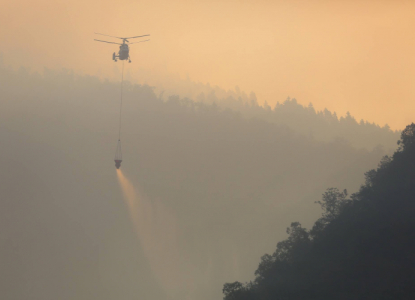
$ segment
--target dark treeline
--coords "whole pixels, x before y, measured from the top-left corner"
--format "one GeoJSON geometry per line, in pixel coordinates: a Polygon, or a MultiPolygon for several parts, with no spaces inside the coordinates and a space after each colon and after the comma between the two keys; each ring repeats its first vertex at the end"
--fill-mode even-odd
{"type": "Polygon", "coordinates": [[[271,255],[264,255],[255,274],[255,280],[245,284],[238,282],[224,284],[225,300],[274,299],[363,299],[415,299],[415,218],[415,124],[412,123],[402,132],[398,150],[390,157],[385,155],[377,168],[366,173],[366,180],[358,192],[348,197],[347,190],[341,191],[335,188],[328,189],[323,195],[322,200],[318,202],[323,210],[322,217],[317,220],[311,230],[304,229],[299,222],[295,222],[287,229],[288,239],[278,243],[275,252],[271,255]]]}
{"type": "Polygon", "coordinates": [[[251,118],[256,117],[274,123],[286,126],[295,131],[322,141],[330,141],[334,139],[345,139],[355,147],[362,147],[370,150],[382,144],[391,154],[396,148],[396,141],[399,137],[400,132],[391,130],[388,125],[381,126],[364,120],[357,121],[348,111],[345,116],[338,116],[336,112],[332,112],[327,109],[316,111],[311,102],[307,107],[302,105],[294,98],[289,97],[281,103],[279,102],[272,108],[266,101],[263,106],[259,105],[256,95],[252,92],[248,94],[243,91],[238,87],[233,90],[225,90],[217,86],[212,86],[208,84],[196,83],[189,80],[180,80],[176,78],[174,81],[176,89],[172,90],[166,89],[166,94],[171,95],[175,92],[186,97],[205,104],[217,104],[222,110],[229,109],[239,112],[245,117],[251,118]]]}
{"type": "MultiPolygon", "coordinates": [[[[132,85],[127,82],[124,86],[122,133],[123,157],[122,169],[134,185],[154,203],[159,202],[170,212],[177,228],[177,247],[184,264],[192,267],[177,270],[177,277],[191,269],[191,290],[179,287],[174,291],[164,290],[165,297],[171,299],[221,297],[222,282],[251,279],[261,254],[273,251],[275,240],[284,238],[284,227],[294,218],[307,226],[312,224],[320,214],[315,203],[327,186],[343,186],[353,192],[358,190],[365,171],[374,167],[386,153],[390,131],[379,129],[381,147],[361,148],[344,138],[318,140],[318,133],[301,132],[288,122],[307,120],[286,116],[280,107],[270,113],[290,121],[278,123],[261,117],[252,118],[237,110],[222,108],[219,102],[208,103],[175,96],[162,99],[148,86],[132,85]]],[[[2,106],[0,112],[1,158],[0,181],[9,183],[0,187],[1,198],[7,200],[0,202],[0,224],[6,237],[0,240],[4,255],[0,256],[6,277],[0,284],[7,298],[25,298],[29,290],[33,299],[57,298],[62,299],[90,299],[90,290],[101,299],[113,299],[120,295],[159,299],[164,296],[153,294],[155,286],[164,291],[148,263],[135,240],[115,175],[113,159],[118,135],[120,84],[88,76],[76,75],[69,71],[45,70],[43,74],[31,73],[23,68],[17,71],[0,68],[0,95],[2,106]],[[31,284],[15,288],[16,283],[23,281],[31,284]],[[44,289],[45,285],[57,288],[44,289]]],[[[349,128],[364,136],[364,125],[353,125],[349,128]]],[[[291,100],[281,106],[303,109],[291,100]]],[[[266,109],[251,107],[252,116],[266,109]]]]}

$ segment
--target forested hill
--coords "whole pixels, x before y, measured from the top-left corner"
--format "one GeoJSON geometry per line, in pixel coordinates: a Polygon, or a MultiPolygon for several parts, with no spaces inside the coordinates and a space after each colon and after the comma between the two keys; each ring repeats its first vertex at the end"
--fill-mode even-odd
{"type": "Polygon", "coordinates": [[[353,147],[371,149],[382,145],[391,154],[396,148],[396,141],[399,137],[400,132],[391,130],[388,125],[380,126],[374,123],[362,120],[358,121],[348,112],[343,116],[337,116],[336,112],[332,112],[326,109],[320,111],[316,111],[311,103],[307,106],[300,105],[295,98],[291,99],[289,97],[281,103],[277,102],[276,106],[272,109],[266,102],[264,106],[258,106],[255,95],[251,95],[252,100],[244,104],[240,101],[235,101],[231,98],[218,102],[225,107],[231,107],[235,110],[240,111],[244,116],[260,118],[266,121],[286,126],[295,131],[321,141],[330,141],[338,139],[344,140],[351,144],[353,147]]]}
{"type": "MultiPolygon", "coordinates": [[[[362,120],[356,120],[351,113],[347,112],[345,116],[337,115],[335,112],[324,109],[320,111],[315,109],[311,102],[306,106],[300,104],[295,98],[279,99],[274,99],[277,104],[272,107],[266,103],[261,106],[254,92],[247,94],[238,87],[233,90],[225,90],[217,86],[194,82],[189,79],[170,78],[172,84],[165,86],[161,85],[156,88],[157,93],[161,92],[162,97],[166,100],[173,95],[179,95],[183,98],[193,99],[195,101],[210,105],[215,103],[223,110],[230,109],[240,113],[245,117],[250,118],[254,117],[274,123],[286,126],[295,131],[322,141],[331,141],[335,139],[342,139],[348,142],[353,146],[358,148],[362,147],[371,150],[381,144],[389,154],[396,150],[396,140],[398,140],[400,132],[391,130],[388,125],[381,125],[362,120]]],[[[300,99],[303,101],[308,99],[300,99]]]]}
{"type": "Polygon", "coordinates": [[[105,300],[135,298],[138,294],[145,299],[220,299],[223,283],[238,280],[251,280],[261,254],[273,251],[275,241],[285,237],[285,226],[293,219],[311,225],[320,214],[315,202],[328,186],[343,186],[353,192],[358,190],[365,171],[374,167],[386,152],[384,148],[367,149],[355,147],[345,139],[319,140],[310,134],[302,134],[286,125],[250,117],[231,109],[223,109],[218,105],[177,97],[159,98],[150,87],[124,83],[122,131],[123,160],[121,170],[142,195],[152,203],[154,222],[142,227],[150,232],[151,239],[139,242],[155,250],[145,254],[136,240],[116,177],[113,159],[118,136],[120,97],[120,83],[100,80],[91,76],[80,76],[68,71],[45,70],[43,74],[31,73],[22,68],[18,72],[0,68],[0,136],[2,140],[0,144],[0,182],[8,182],[0,188],[0,221],[5,238],[0,238],[0,246],[4,254],[0,259],[7,278],[0,282],[0,288],[8,299],[70,299],[89,300],[93,291],[94,297],[105,300]],[[155,295],[155,289],[164,295],[155,295]],[[28,284],[16,286],[20,281],[28,284]],[[56,289],[43,289],[51,285],[56,289]]]}
{"type": "Polygon", "coordinates": [[[288,239],[278,243],[276,250],[272,255],[264,255],[255,274],[255,281],[245,284],[237,282],[224,284],[225,300],[274,299],[303,299],[362,299],[366,300],[391,299],[415,299],[415,293],[415,172],[415,124],[411,123],[402,133],[398,151],[391,157],[384,157],[377,168],[366,173],[366,182],[358,192],[348,197],[347,192],[331,188],[324,193],[320,203],[323,210],[322,218],[318,219],[311,230],[304,229],[299,222],[295,222],[287,229],[288,239]]]}

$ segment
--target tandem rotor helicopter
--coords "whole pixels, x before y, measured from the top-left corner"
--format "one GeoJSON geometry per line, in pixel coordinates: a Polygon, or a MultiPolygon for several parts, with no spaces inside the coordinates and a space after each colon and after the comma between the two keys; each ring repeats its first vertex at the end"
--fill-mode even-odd
{"type": "Polygon", "coordinates": [[[120,39],[124,42],[121,43],[113,42],[95,39],[94,40],[99,42],[103,42],[113,44],[117,44],[121,46],[117,56],[115,52],[114,51],[112,59],[116,62],[117,62],[117,58],[120,60],[128,60],[129,64],[131,61],[129,54],[129,45],[144,42],[149,41],[149,39],[132,43],[129,43],[128,39],[139,38],[143,37],[150,36],[149,34],[147,35],[136,36],[130,37],[119,37],[107,35],[99,33],[94,33],[96,34],[115,38],[120,39]]]}

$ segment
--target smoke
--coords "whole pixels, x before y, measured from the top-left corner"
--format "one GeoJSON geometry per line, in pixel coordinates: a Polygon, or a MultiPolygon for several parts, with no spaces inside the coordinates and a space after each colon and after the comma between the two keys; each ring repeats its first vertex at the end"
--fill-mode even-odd
{"type": "Polygon", "coordinates": [[[187,260],[183,247],[179,247],[179,231],[175,215],[164,205],[158,200],[150,200],[139,193],[138,189],[126,178],[120,169],[117,169],[117,175],[130,215],[134,227],[152,271],[155,277],[166,292],[171,296],[175,296],[180,294],[186,298],[190,298],[190,294],[194,291],[198,285],[194,275],[201,272],[190,265],[190,261],[187,260]]]}

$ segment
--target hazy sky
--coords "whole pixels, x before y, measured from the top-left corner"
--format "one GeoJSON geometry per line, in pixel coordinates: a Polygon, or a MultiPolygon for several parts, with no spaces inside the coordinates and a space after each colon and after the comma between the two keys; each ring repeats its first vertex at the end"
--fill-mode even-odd
{"type": "Polygon", "coordinates": [[[148,78],[135,78],[140,82],[154,83],[156,78],[163,78],[168,74],[178,74],[183,77],[188,76],[193,80],[232,89],[237,85],[246,92],[255,91],[260,103],[266,100],[272,105],[290,95],[305,105],[312,101],[317,109],[329,108],[342,115],[347,111],[360,118],[382,124],[387,123],[394,129],[400,129],[414,120],[415,66],[415,1],[386,1],[364,0],[324,1],[232,0],[216,1],[118,0],[70,0],[0,0],[0,49],[5,64],[15,67],[22,65],[35,69],[64,67],[80,72],[107,77],[113,76],[117,65],[110,58],[118,46],[94,42],[94,31],[119,36],[151,34],[151,42],[130,46],[133,63],[126,66],[133,71],[147,70],[148,78]]]}

